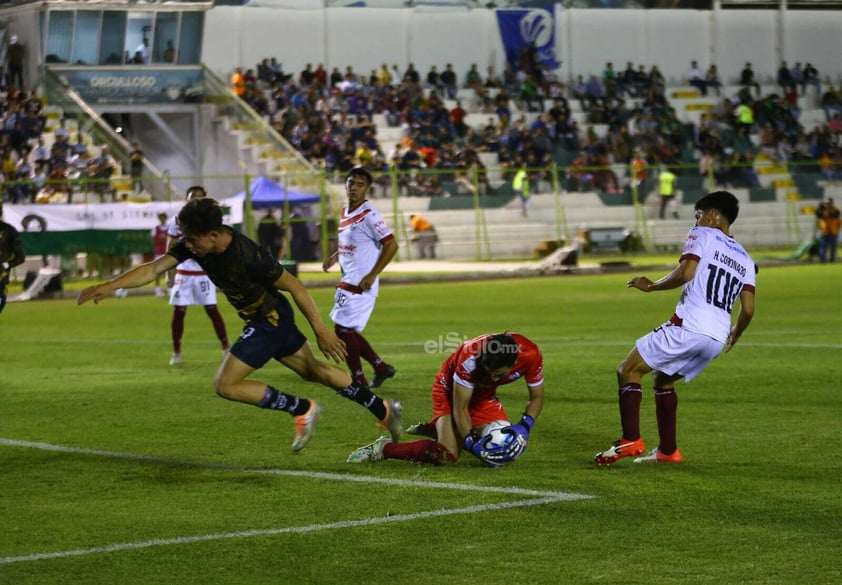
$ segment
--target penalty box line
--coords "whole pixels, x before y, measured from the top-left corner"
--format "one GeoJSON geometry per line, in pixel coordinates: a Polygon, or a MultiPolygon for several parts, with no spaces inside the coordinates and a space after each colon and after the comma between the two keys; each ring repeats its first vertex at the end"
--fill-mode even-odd
{"type": "Polygon", "coordinates": [[[232,465],[184,461],[173,459],[102,450],[80,448],[4,438],[0,438],[0,445],[144,462],[196,468],[287,476],[321,480],[345,481],[436,489],[443,489],[528,496],[526,499],[456,508],[431,510],[407,514],[398,514],[353,520],[316,524],[304,526],[242,531],[130,542],[80,549],[6,557],[0,557],[0,565],[135,550],[158,546],[181,545],[212,541],[315,532],[319,531],[371,526],[439,517],[534,506],[594,498],[590,495],[564,492],[532,490],[514,487],[479,486],[467,484],[394,479],[362,475],[277,469],[263,469],[232,465]]]}

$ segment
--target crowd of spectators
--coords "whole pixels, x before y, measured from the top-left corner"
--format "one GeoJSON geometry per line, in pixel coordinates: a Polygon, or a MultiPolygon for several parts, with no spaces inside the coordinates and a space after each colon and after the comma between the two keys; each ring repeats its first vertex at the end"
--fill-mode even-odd
{"type": "Polygon", "coordinates": [[[25,92],[9,87],[0,94],[0,119],[2,123],[0,134],[0,185],[3,201],[12,203],[71,202],[74,193],[89,189],[103,201],[114,193],[108,180],[117,169],[117,165],[105,145],[96,156],[92,156],[82,133],[72,134],[65,119],[61,119],[53,130],[47,130],[47,118],[42,101],[35,91],[25,92]]]}
{"type": "MultiPolygon", "coordinates": [[[[329,72],[321,65],[308,65],[299,73],[285,73],[277,59],[264,59],[255,69],[239,70],[231,80],[236,92],[307,158],[339,177],[355,164],[369,168],[385,188],[391,179],[383,173],[397,167],[403,193],[436,196],[491,189],[480,153],[493,152],[506,180],[521,166],[529,168],[534,193],[549,179],[548,168],[556,161],[563,169],[567,189],[617,192],[634,184],[635,174],[647,175],[645,169],[671,167],[679,174],[712,174],[719,184],[735,187],[757,186],[753,162],[758,153],[774,161],[819,165],[821,160],[838,160],[842,99],[831,85],[821,97],[828,123],[807,129],[800,123],[799,92],[803,95],[812,84],[820,91],[819,74],[812,65],[787,67],[783,62],[777,80],[781,91],[763,94],[749,62],[740,70],[737,92],[722,96],[723,83],[714,64],[703,72],[693,60],[684,80],[704,95],[716,92],[715,104],[695,125],[680,121],[668,97],[666,83],[657,66],[627,64],[620,72],[609,61],[600,75],[580,76],[568,87],[541,68],[528,48],[516,65],[508,65],[499,77],[492,67],[481,73],[475,64],[459,78],[451,64],[432,66],[425,76],[410,63],[402,73],[395,64],[363,74],[349,66],[329,72]],[[386,153],[378,140],[374,114],[382,114],[390,126],[402,127],[402,140],[386,153]],[[577,99],[586,121],[580,129],[569,102],[577,99]],[[468,113],[489,114],[486,123],[467,125],[468,113]],[[621,166],[630,169],[633,162],[644,171],[628,171],[624,180],[613,171],[621,166]],[[467,99],[460,88],[471,90],[467,99]]],[[[642,190],[652,186],[644,180],[638,185],[642,190]]]]}

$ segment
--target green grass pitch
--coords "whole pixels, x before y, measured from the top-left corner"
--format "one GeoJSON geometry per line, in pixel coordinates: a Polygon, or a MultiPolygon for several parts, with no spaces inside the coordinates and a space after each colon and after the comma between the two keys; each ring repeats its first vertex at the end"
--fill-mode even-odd
{"type": "MultiPolygon", "coordinates": [[[[403,400],[406,425],[430,416],[430,384],[453,339],[502,330],[519,331],[536,341],[544,352],[547,401],[524,457],[495,471],[466,456],[453,466],[437,468],[396,461],[354,466],[344,463],[348,452],[380,436],[369,413],[324,388],[302,382],[276,362],[255,376],[286,391],[319,399],[325,415],[307,449],[292,454],[293,423],[287,415],[224,401],[213,394],[212,380],[221,356],[209,321],[197,307],[188,311],[181,367],[168,367],[170,307],[164,299],[138,295],[79,307],[71,300],[13,303],[0,317],[0,583],[29,584],[425,584],[825,584],[842,582],[839,546],[842,541],[841,465],[836,443],[842,433],[842,265],[798,265],[760,270],[755,321],[732,353],[720,357],[692,384],[679,384],[679,442],[686,461],[682,466],[639,466],[626,459],[606,470],[593,466],[592,457],[620,435],[614,370],[638,337],[664,321],[672,312],[679,291],[645,294],[624,288],[630,274],[394,285],[384,286],[366,336],[399,373],[379,390],[382,395],[403,400]]],[[[651,381],[648,377],[641,416],[644,439],[657,445],[651,381]]],[[[500,394],[512,417],[520,413],[527,396],[524,384],[504,386],[500,394]]],[[[333,298],[331,288],[312,290],[325,319],[333,298]]],[[[242,328],[233,310],[220,300],[232,339],[242,328]]]]}

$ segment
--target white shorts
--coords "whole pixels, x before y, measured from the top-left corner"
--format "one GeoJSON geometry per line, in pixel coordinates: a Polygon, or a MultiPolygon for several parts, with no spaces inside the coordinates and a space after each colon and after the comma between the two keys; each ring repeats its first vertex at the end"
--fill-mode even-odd
{"type": "Polygon", "coordinates": [[[216,305],[217,301],[216,288],[207,275],[184,274],[177,270],[174,281],[174,285],[172,289],[169,304],[175,306],[204,305],[216,305]]]}
{"type": "Polygon", "coordinates": [[[705,335],[688,331],[680,326],[668,321],[653,331],[637,340],[636,346],[642,358],[651,368],[671,376],[682,375],[687,383],[703,371],[708,364],[719,355],[724,347],[722,342],[705,335]]]}
{"type": "Polygon", "coordinates": [[[365,291],[358,294],[337,287],[335,295],[335,304],[330,314],[331,318],[336,325],[362,332],[364,329],[373,312],[377,296],[369,291],[365,291]]]}

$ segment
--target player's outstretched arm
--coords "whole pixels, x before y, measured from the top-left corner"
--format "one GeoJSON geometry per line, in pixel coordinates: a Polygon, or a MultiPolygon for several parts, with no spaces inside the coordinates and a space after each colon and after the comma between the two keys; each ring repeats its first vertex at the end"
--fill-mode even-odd
{"type": "Polygon", "coordinates": [[[735,345],[745,330],[749,325],[753,317],[755,308],[754,299],[755,296],[753,291],[747,291],[743,289],[740,294],[740,310],[735,324],[732,328],[726,343],[725,352],[729,352],[731,348],[735,345]]]}
{"type": "Polygon", "coordinates": [[[698,265],[698,261],[688,258],[684,258],[675,269],[668,274],[654,282],[645,276],[641,276],[633,278],[627,283],[627,287],[631,288],[635,288],[644,292],[650,292],[662,290],[670,290],[682,286],[693,278],[698,265]]]}
{"type": "Polygon", "coordinates": [[[345,343],[335,335],[335,333],[327,328],[320,315],[315,302],[309,292],[300,280],[285,270],[280,277],[275,281],[274,286],[279,290],[289,292],[298,308],[307,320],[316,336],[318,347],[326,357],[340,363],[344,362],[347,355],[347,349],[345,343]]]}
{"type": "Polygon", "coordinates": [[[121,288],[135,288],[151,282],[159,275],[176,266],[178,262],[173,256],[165,255],[155,260],[135,267],[121,274],[109,281],[83,289],[80,293],[76,303],[80,305],[90,300],[96,303],[121,288]]]}

